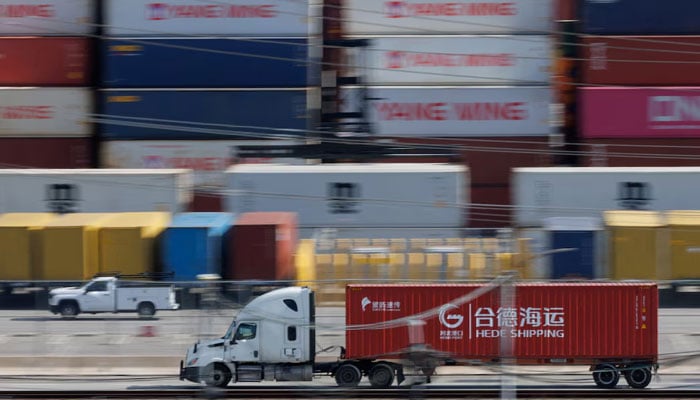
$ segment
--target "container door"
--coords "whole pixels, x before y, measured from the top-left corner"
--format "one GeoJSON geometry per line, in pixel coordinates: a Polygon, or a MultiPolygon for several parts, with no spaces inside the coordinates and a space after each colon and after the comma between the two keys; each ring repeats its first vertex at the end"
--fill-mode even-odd
{"type": "Polygon", "coordinates": [[[572,249],[574,250],[552,254],[552,279],[558,279],[562,278],[589,279],[594,279],[594,235],[595,231],[552,231],[552,249],[572,249]]]}
{"type": "Polygon", "coordinates": [[[82,297],[81,307],[81,311],[86,312],[103,312],[114,311],[114,287],[113,283],[109,283],[106,281],[98,281],[90,284],[82,297]]]}

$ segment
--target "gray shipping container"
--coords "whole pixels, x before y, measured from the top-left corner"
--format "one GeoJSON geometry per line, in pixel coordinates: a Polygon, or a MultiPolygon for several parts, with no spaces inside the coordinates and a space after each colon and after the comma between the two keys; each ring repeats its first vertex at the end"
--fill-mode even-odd
{"type": "Polygon", "coordinates": [[[464,166],[441,164],[339,164],[293,165],[237,165],[226,170],[229,193],[225,205],[225,211],[239,213],[257,211],[293,211],[299,214],[299,227],[306,232],[318,228],[461,228],[465,220],[469,198],[467,193],[468,171],[464,166]]]}
{"type": "Polygon", "coordinates": [[[602,219],[602,212],[606,210],[690,210],[697,209],[700,196],[700,167],[592,167],[588,168],[566,167],[553,167],[551,168],[517,168],[513,170],[513,191],[514,221],[517,226],[524,227],[542,226],[545,218],[552,217],[592,217],[602,219]]]}

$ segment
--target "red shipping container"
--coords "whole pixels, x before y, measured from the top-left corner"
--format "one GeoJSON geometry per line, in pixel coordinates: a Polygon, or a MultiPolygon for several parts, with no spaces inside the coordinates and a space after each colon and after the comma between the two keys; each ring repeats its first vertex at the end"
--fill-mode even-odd
{"type": "Polygon", "coordinates": [[[572,20],[576,19],[576,12],[577,0],[556,0],[554,14],[555,12],[555,20],[559,21],[572,20]]]}
{"type": "Polygon", "coordinates": [[[87,138],[0,138],[0,165],[4,168],[88,168],[93,167],[91,145],[91,139],[87,138]]]}
{"type": "Polygon", "coordinates": [[[194,212],[219,212],[223,211],[222,204],[222,195],[215,190],[206,190],[200,189],[194,191],[192,201],[190,205],[189,211],[194,212]]]}
{"type": "Polygon", "coordinates": [[[582,142],[580,148],[582,155],[580,165],[591,167],[688,167],[700,165],[700,138],[659,138],[655,139],[587,139],[582,142]]]}
{"type": "Polygon", "coordinates": [[[697,72],[700,59],[698,48],[700,44],[700,36],[583,36],[582,41],[582,79],[585,84],[609,84],[651,86],[700,85],[700,76],[697,72]]]}
{"type": "Polygon", "coordinates": [[[252,212],[241,214],[234,225],[230,240],[228,261],[224,275],[226,279],[241,280],[281,280],[294,279],[295,275],[294,264],[294,256],[298,235],[298,221],[296,213],[286,212],[252,212]]]}
{"type": "Polygon", "coordinates": [[[472,185],[470,192],[471,202],[469,209],[469,220],[467,226],[470,228],[498,228],[511,226],[511,210],[510,185],[507,183],[489,185],[485,184],[479,185],[478,184],[472,185]]]}
{"type": "Polygon", "coordinates": [[[424,337],[426,344],[439,351],[449,353],[456,362],[491,361],[508,357],[501,354],[501,342],[504,336],[513,338],[512,356],[517,363],[526,364],[566,363],[573,364],[591,364],[628,360],[656,363],[658,356],[658,291],[655,283],[520,283],[513,286],[513,303],[502,304],[499,288],[476,284],[450,285],[348,285],[346,292],[346,358],[380,358],[401,352],[417,342],[408,338],[424,337]],[[407,322],[422,313],[427,313],[422,331],[409,333],[407,322]],[[362,329],[351,329],[363,325],[362,329]]]}
{"type": "Polygon", "coordinates": [[[7,86],[89,86],[92,78],[90,58],[90,39],[78,37],[2,37],[0,41],[0,85],[7,86]]]}

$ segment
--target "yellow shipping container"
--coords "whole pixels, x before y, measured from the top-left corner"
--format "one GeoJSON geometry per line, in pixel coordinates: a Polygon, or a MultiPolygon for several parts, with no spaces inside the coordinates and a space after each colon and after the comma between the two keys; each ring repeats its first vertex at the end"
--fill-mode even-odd
{"type": "Polygon", "coordinates": [[[679,210],[666,212],[666,219],[669,226],[669,230],[671,249],[671,258],[670,279],[695,279],[700,278],[700,211],[694,210],[679,210]]]}
{"type": "Polygon", "coordinates": [[[157,272],[158,269],[156,265],[158,253],[157,247],[159,236],[169,224],[171,219],[171,214],[166,212],[127,212],[112,214],[101,226],[99,238],[99,272],[119,272],[125,274],[136,274],[150,272],[157,272]]]}
{"type": "Polygon", "coordinates": [[[84,280],[91,279],[98,271],[98,236],[101,222],[107,219],[112,214],[104,213],[73,213],[63,215],[47,224],[41,235],[41,249],[42,259],[41,266],[38,272],[38,279],[47,280],[84,280]]]}
{"type": "Polygon", "coordinates": [[[609,235],[610,263],[610,278],[618,280],[627,279],[643,279],[647,280],[668,279],[669,273],[669,262],[668,229],[662,213],[651,211],[606,211],[603,216],[609,235]]]}
{"type": "Polygon", "coordinates": [[[40,254],[37,250],[38,244],[38,235],[45,224],[56,218],[56,214],[48,213],[8,213],[0,216],[0,280],[36,280],[36,271],[40,263],[40,254]]]}

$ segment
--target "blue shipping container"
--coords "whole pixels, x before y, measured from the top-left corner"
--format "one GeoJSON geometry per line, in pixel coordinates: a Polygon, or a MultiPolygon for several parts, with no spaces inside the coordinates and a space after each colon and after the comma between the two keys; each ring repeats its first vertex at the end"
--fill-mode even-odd
{"type": "Polygon", "coordinates": [[[618,0],[614,1],[584,0],[581,4],[582,33],[609,35],[665,35],[700,34],[700,23],[697,18],[700,13],[700,1],[696,0],[618,0]]]}
{"type": "Polygon", "coordinates": [[[145,88],[184,87],[188,88],[253,87],[296,87],[315,86],[320,84],[320,61],[317,48],[308,39],[208,38],[140,39],[114,39],[103,41],[101,49],[102,61],[102,86],[110,88],[145,88]]]}
{"type": "Polygon", "coordinates": [[[551,278],[555,279],[568,278],[576,278],[593,279],[595,276],[595,262],[596,258],[595,253],[596,249],[595,242],[596,231],[551,231],[551,249],[571,249],[573,250],[552,254],[551,271],[551,278]]]}
{"type": "Polygon", "coordinates": [[[320,110],[309,108],[309,104],[321,104],[318,100],[312,99],[320,94],[318,89],[305,89],[189,90],[170,89],[166,90],[101,90],[100,136],[104,139],[187,139],[285,138],[304,136],[309,129],[315,129],[320,110]]]}
{"type": "Polygon", "coordinates": [[[174,273],[173,280],[184,281],[196,281],[199,274],[217,274],[221,277],[224,254],[224,249],[227,242],[225,238],[234,222],[234,214],[214,212],[192,212],[176,214],[162,235],[161,252],[161,260],[165,271],[174,273]]]}

